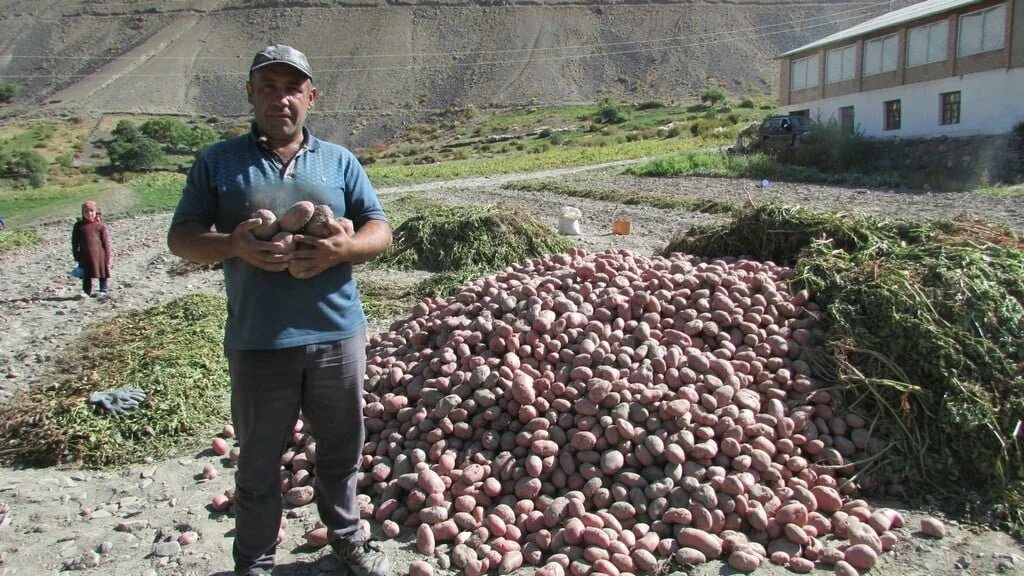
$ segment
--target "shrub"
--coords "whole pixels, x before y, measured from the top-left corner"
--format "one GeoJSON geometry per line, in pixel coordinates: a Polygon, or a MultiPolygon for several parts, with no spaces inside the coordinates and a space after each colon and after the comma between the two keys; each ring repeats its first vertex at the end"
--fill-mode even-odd
{"type": "Polygon", "coordinates": [[[635,109],[639,111],[653,109],[662,108],[666,106],[662,101],[658,100],[647,100],[635,104],[635,109]]]}
{"type": "Polygon", "coordinates": [[[738,105],[737,107],[751,109],[755,108],[755,103],[749,98],[744,98],[738,105]]]}
{"type": "Polygon", "coordinates": [[[46,184],[49,167],[47,161],[39,154],[33,150],[19,150],[14,152],[6,151],[0,151],[0,175],[18,178],[27,178],[30,187],[40,187],[46,184]]]}
{"type": "Polygon", "coordinates": [[[701,102],[714,106],[725,101],[726,97],[724,93],[721,89],[713,88],[705,91],[701,96],[701,102]]]}
{"type": "Polygon", "coordinates": [[[568,134],[564,132],[556,132],[550,135],[549,140],[550,144],[557,146],[565,145],[569,143],[570,139],[568,134]]]}
{"type": "Polygon", "coordinates": [[[9,102],[20,93],[21,87],[17,85],[8,83],[0,83],[0,102],[9,102]]]}
{"type": "Polygon", "coordinates": [[[595,119],[597,122],[605,124],[614,124],[621,123],[627,120],[627,115],[619,104],[607,98],[602,100],[598,108],[595,119]]]}

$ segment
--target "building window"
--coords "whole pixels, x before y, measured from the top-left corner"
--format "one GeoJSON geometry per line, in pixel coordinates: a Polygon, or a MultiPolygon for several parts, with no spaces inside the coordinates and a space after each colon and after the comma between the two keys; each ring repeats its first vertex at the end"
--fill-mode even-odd
{"type": "Polygon", "coordinates": [[[947,48],[949,27],[947,20],[910,29],[908,34],[907,51],[907,68],[946,60],[947,56],[947,48]]]}
{"type": "Polygon", "coordinates": [[[884,102],[885,126],[884,124],[884,131],[900,130],[901,126],[901,100],[893,100],[884,102]]]}
{"type": "Polygon", "coordinates": [[[794,61],[791,66],[791,88],[793,91],[802,90],[818,86],[818,56],[814,55],[809,57],[794,61]]]}
{"type": "Polygon", "coordinates": [[[960,124],[961,102],[961,91],[943,93],[940,95],[941,107],[941,124],[945,125],[960,124]]]}
{"type": "Polygon", "coordinates": [[[839,113],[841,129],[844,134],[853,134],[855,128],[854,109],[853,105],[839,108],[839,113]]]}
{"type": "Polygon", "coordinates": [[[846,47],[831,50],[827,52],[826,67],[826,83],[831,84],[855,78],[855,65],[856,45],[851,45],[846,47]]]}
{"type": "Polygon", "coordinates": [[[1005,3],[994,7],[961,16],[959,27],[958,56],[962,57],[985,52],[1004,49],[1005,43],[1005,22],[1006,12],[1005,3]]]}
{"type": "Polygon", "coordinates": [[[863,76],[868,76],[896,70],[898,61],[898,37],[895,33],[888,36],[867,41],[864,47],[863,76]]]}

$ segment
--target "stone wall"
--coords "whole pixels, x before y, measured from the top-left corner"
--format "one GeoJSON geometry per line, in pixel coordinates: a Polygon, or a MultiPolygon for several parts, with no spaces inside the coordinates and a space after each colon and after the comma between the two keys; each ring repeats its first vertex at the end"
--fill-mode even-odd
{"type": "Polygon", "coordinates": [[[907,176],[918,175],[921,182],[933,187],[947,188],[941,182],[960,183],[969,187],[995,183],[1014,183],[1024,181],[1024,149],[1022,145],[1023,131],[1019,128],[1010,134],[995,136],[982,136],[955,138],[949,137],[889,140],[877,140],[872,142],[872,155],[879,171],[894,172],[907,176]]]}

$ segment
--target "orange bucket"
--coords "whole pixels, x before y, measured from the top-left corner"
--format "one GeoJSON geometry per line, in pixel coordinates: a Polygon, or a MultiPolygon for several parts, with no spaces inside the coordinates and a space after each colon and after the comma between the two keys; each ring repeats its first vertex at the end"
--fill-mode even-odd
{"type": "Polygon", "coordinates": [[[612,221],[612,230],[613,234],[618,235],[626,235],[630,234],[631,224],[629,220],[614,218],[612,221]]]}

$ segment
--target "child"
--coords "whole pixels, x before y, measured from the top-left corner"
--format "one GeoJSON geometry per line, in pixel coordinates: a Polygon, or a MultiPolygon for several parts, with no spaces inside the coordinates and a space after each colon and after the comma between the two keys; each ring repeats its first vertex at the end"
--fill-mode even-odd
{"type": "Polygon", "coordinates": [[[107,230],[102,220],[95,201],[90,200],[82,203],[82,218],[75,223],[72,233],[72,246],[74,259],[84,270],[83,283],[82,287],[84,295],[92,297],[93,278],[99,278],[99,297],[106,297],[112,261],[112,251],[107,230]]]}

